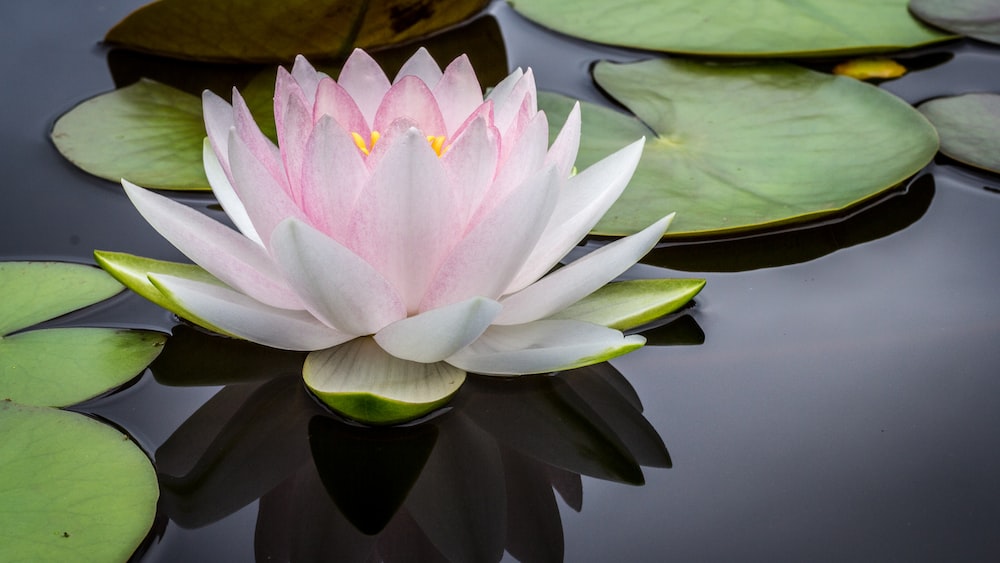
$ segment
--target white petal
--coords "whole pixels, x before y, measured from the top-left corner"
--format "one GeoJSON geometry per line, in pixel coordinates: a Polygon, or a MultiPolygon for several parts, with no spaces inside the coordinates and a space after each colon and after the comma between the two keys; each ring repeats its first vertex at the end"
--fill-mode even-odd
{"type": "Polygon", "coordinates": [[[443,113],[448,129],[449,135],[454,134],[459,126],[483,103],[483,91],[473,68],[467,56],[463,54],[450,63],[445,70],[441,79],[433,89],[434,94],[443,113]]]}
{"type": "Polygon", "coordinates": [[[302,309],[302,303],[286,284],[266,253],[259,245],[220,223],[189,207],[123,180],[125,192],[143,217],[163,236],[190,259],[224,282],[268,305],[290,309],[302,309]]]}
{"type": "Polygon", "coordinates": [[[203,107],[203,113],[208,137],[226,174],[231,178],[228,157],[228,139],[230,129],[234,126],[233,109],[231,105],[220,97],[209,90],[205,90],[202,95],[203,107]]]}
{"type": "Polygon", "coordinates": [[[344,64],[337,81],[351,96],[355,101],[368,123],[373,124],[375,120],[375,114],[385,94],[390,89],[390,82],[379,65],[367,53],[360,49],[355,49],[344,64]]]}
{"type": "Polygon", "coordinates": [[[396,322],[385,327],[374,336],[375,341],[388,352],[394,356],[405,359],[425,363],[441,361],[455,353],[480,337],[501,310],[500,304],[493,300],[478,297],[428,311],[396,322]]]}
{"type": "Polygon", "coordinates": [[[579,101],[573,107],[557,137],[553,142],[547,154],[546,163],[555,163],[561,175],[567,179],[570,175],[578,153],[581,130],[581,117],[579,101]]]}
{"type": "Polygon", "coordinates": [[[442,76],[442,72],[438,64],[424,47],[420,47],[402,66],[393,81],[393,83],[399,82],[403,77],[412,75],[421,79],[428,87],[432,88],[437,85],[442,76]]]}
{"type": "Polygon", "coordinates": [[[469,221],[493,183],[499,156],[500,137],[498,131],[488,124],[486,117],[479,117],[466,126],[461,133],[448,147],[447,151],[440,159],[451,182],[452,189],[459,198],[458,209],[464,212],[465,221],[469,221]]]}
{"type": "Polygon", "coordinates": [[[224,287],[165,275],[150,275],[149,279],[167,298],[211,324],[239,337],[268,346],[290,350],[310,351],[327,348],[347,341],[355,337],[337,331],[327,326],[304,311],[290,311],[267,306],[243,294],[224,287]]]}
{"type": "Polygon", "coordinates": [[[203,144],[203,161],[206,174],[213,193],[226,213],[243,235],[263,246],[262,242],[253,225],[242,203],[239,199],[230,181],[214,151],[207,136],[203,144]]]}
{"type": "Polygon", "coordinates": [[[632,266],[659,241],[674,216],[671,214],[638,233],[611,243],[559,269],[524,289],[501,299],[504,309],[494,323],[503,325],[525,323],[546,317],[572,304],[600,288],[632,266]]]}
{"type": "Polygon", "coordinates": [[[573,248],[588,233],[619,197],[628,184],[642,154],[645,139],[641,139],[594,164],[579,174],[570,178],[562,192],[546,228],[524,266],[505,293],[513,293],[534,282],[547,272],[573,248]]]}
{"type": "Polygon", "coordinates": [[[284,221],[275,228],[271,240],[272,255],[284,272],[289,283],[301,297],[309,311],[318,318],[342,331],[355,335],[372,334],[385,326],[406,316],[406,309],[392,285],[373,267],[350,250],[305,223],[293,218],[284,221]]]}
{"type": "Polygon", "coordinates": [[[619,331],[597,325],[571,320],[543,320],[520,325],[490,327],[479,340],[461,350],[446,360],[450,364],[471,372],[500,375],[518,375],[559,371],[594,364],[623,354],[642,346],[646,340],[640,335],[625,336],[619,331]]]}

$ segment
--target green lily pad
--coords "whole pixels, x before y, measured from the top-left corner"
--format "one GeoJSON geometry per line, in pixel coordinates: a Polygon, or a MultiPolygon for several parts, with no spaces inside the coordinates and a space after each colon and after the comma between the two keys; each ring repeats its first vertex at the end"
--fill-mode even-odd
{"type": "Polygon", "coordinates": [[[415,3],[404,0],[383,0],[371,2],[358,2],[350,0],[288,0],[281,2],[250,0],[207,1],[203,0],[159,0],[133,12],[109,31],[105,40],[136,50],[171,57],[227,62],[287,62],[299,54],[315,58],[343,56],[355,45],[370,48],[405,42],[456,24],[478,13],[487,4],[487,0],[449,0],[415,3]]]}
{"type": "Polygon", "coordinates": [[[104,272],[94,267],[77,264],[41,262],[0,262],[0,291],[5,295],[0,305],[0,393],[0,399],[10,399],[23,404],[41,406],[64,406],[86,400],[124,383],[144,369],[160,353],[165,336],[156,332],[123,330],[107,328],[57,328],[14,332],[29,326],[103,300],[121,291],[122,286],[104,272]]]}
{"type": "Polygon", "coordinates": [[[947,39],[951,37],[919,22],[908,13],[906,0],[738,0],[630,0],[613,4],[603,0],[512,0],[513,7],[524,16],[559,32],[597,42],[644,49],[694,54],[737,56],[819,56],[893,50],[913,47],[947,39]]]}
{"type": "Polygon", "coordinates": [[[921,104],[918,108],[931,122],[937,129],[941,139],[941,152],[954,159],[973,166],[1000,173],[1000,94],[984,93],[974,93],[957,96],[934,99],[921,104]]]}
{"type": "Polygon", "coordinates": [[[913,14],[924,21],[949,31],[977,39],[993,43],[1000,44],[1000,4],[993,0],[910,0],[909,7],[913,14]]]}
{"type": "Polygon", "coordinates": [[[443,362],[420,363],[397,358],[385,353],[371,337],[360,337],[330,349],[309,353],[303,367],[303,376],[307,387],[322,401],[332,409],[352,419],[369,424],[380,425],[400,423],[418,418],[445,404],[461,386],[466,377],[466,372],[443,362]]]}
{"type": "Polygon", "coordinates": [[[626,330],[640,326],[677,310],[693,298],[705,285],[705,279],[643,279],[609,283],[587,297],[554,315],[550,318],[575,319],[590,322],[621,330],[626,330]]]}
{"type": "Polygon", "coordinates": [[[121,285],[99,269],[87,265],[56,262],[33,262],[12,261],[0,263],[0,313],[0,337],[41,322],[104,300],[118,293],[123,289],[121,285]]]}
{"type": "Polygon", "coordinates": [[[149,80],[141,80],[135,84],[91,98],[72,109],[57,120],[51,134],[55,146],[64,157],[91,174],[116,182],[124,178],[145,187],[169,190],[210,190],[202,162],[202,140],[205,136],[201,100],[197,97],[149,80]]]}
{"type": "Polygon", "coordinates": [[[126,561],[146,535],[154,519],[158,490],[154,469],[146,455],[121,432],[82,415],[55,409],[24,406],[0,400],[0,500],[0,561],[126,561]]]}
{"type": "MultiPolygon", "coordinates": [[[[678,214],[665,238],[737,233],[805,221],[840,212],[895,185],[921,169],[937,152],[938,140],[935,130],[919,112],[891,94],[849,78],[826,75],[784,63],[732,65],[676,60],[651,60],[631,64],[597,63],[594,73],[597,84],[638,116],[632,117],[603,107],[583,104],[583,132],[577,166],[583,168],[643,135],[647,136],[644,154],[628,188],[592,232],[601,235],[625,235],[635,233],[671,211],[678,214]]],[[[572,106],[571,99],[552,94],[542,94],[538,103],[548,113],[553,136],[572,106]]]]}

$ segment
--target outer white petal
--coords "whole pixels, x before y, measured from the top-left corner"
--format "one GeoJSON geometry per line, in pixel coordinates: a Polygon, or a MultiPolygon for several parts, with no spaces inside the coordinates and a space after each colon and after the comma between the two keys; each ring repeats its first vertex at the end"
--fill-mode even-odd
{"type": "Polygon", "coordinates": [[[355,49],[344,64],[337,81],[351,96],[357,103],[367,122],[373,125],[376,111],[381,103],[384,96],[390,87],[390,82],[379,65],[367,53],[360,49],[355,49]]]}
{"type": "Polygon", "coordinates": [[[479,340],[461,350],[446,360],[450,364],[471,372],[499,375],[521,375],[565,370],[601,362],[626,353],[640,347],[646,342],[640,335],[625,336],[619,331],[597,325],[571,320],[543,320],[520,325],[490,327],[479,340]]]}
{"type": "Polygon", "coordinates": [[[302,303],[286,284],[266,253],[259,245],[220,223],[189,207],[123,180],[122,184],[126,193],[142,216],[165,238],[189,258],[217,278],[262,302],[275,307],[290,309],[302,309],[302,303]]]}
{"type": "Polygon", "coordinates": [[[441,361],[478,339],[489,326],[501,309],[501,305],[495,301],[479,297],[470,299],[432,310],[398,321],[385,327],[374,336],[375,341],[388,352],[394,356],[413,361],[427,363],[441,361]]]}
{"type": "Polygon", "coordinates": [[[572,304],[606,284],[633,265],[659,241],[673,217],[672,213],[638,233],[611,243],[573,262],[520,291],[501,299],[504,309],[494,323],[502,325],[521,324],[546,317],[572,304]]]}
{"type": "Polygon", "coordinates": [[[330,328],[304,311],[290,311],[267,306],[239,292],[213,284],[202,283],[177,277],[162,275],[150,275],[149,279],[167,298],[178,303],[185,309],[229,333],[263,345],[284,349],[307,351],[323,349],[345,342],[355,337],[330,328]]]}
{"type": "Polygon", "coordinates": [[[213,92],[206,90],[202,94],[203,108],[203,113],[208,137],[226,174],[231,178],[228,157],[228,145],[229,131],[234,125],[233,109],[231,105],[213,92]]]}
{"type": "Polygon", "coordinates": [[[391,323],[406,316],[406,308],[392,285],[374,268],[363,259],[329,237],[297,219],[292,218],[284,221],[275,228],[270,243],[273,257],[282,269],[289,283],[301,297],[308,310],[324,322],[342,331],[356,335],[371,334],[391,323]]]}
{"type": "Polygon", "coordinates": [[[569,177],[576,159],[578,151],[581,131],[581,116],[579,102],[576,102],[556,138],[549,149],[545,163],[555,163],[562,177],[569,177]]]}
{"type": "Polygon", "coordinates": [[[406,76],[415,76],[421,79],[428,87],[433,88],[438,84],[443,74],[438,64],[424,47],[420,47],[402,66],[392,82],[396,83],[406,76]]]}
{"type": "Polygon", "coordinates": [[[203,161],[206,174],[213,193],[226,213],[243,235],[263,246],[261,239],[254,228],[245,208],[239,199],[228,177],[211,145],[210,140],[206,137],[203,144],[203,161]]]}
{"type": "Polygon", "coordinates": [[[645,139],[641,139],[594,164],[579,174],[569,179],[561,194],[554,211],[538,244],[532,252],[521,271],[504,293],[513,293],[536,281],[556,264],[588,233],[619,197],[628,184],[642,154],[645,139]]]}

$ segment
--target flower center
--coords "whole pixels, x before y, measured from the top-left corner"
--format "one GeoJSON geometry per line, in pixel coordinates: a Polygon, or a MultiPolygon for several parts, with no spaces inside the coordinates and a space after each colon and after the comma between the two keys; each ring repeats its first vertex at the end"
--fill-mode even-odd
{"type": "MultiPolygon", "coordinates": [[[[380,138],[380,133],[373,130],[370,134],[370,140],[366,141],[362,135],[356,132],[351,133],[353,139],[356,145],[364,155],[368,156],[373,149],[376,143],[380,138]]],[[[444,146],[445,136],[435,136],[431,135],[426,137],[428,142],[432,148],[439,157],[443,155],[449,148],[444,146]]]]}

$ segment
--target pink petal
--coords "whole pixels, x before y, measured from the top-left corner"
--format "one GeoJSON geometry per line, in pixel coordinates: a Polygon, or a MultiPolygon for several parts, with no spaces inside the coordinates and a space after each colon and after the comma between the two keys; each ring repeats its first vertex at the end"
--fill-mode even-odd
{"type": "Polygon", "coordinates": [[[395,285],[411,313],[415,311],[438,265],[461,233],[462,226],[454,195],[448,187],[448,179],[438,158],[421,131],[411,128],[390,143],[372,176],[363,197],[359,198],[351,230],[351,247],[379,270],[395,285]]]}
{"type": "Polygon", "coordinates": [[[327,75],[317,72],[313,66],[301,55],[297,55],[294,61],[291,75],[299,85],[310,107],[314,102],[319,81],[327,75]]]}
{"type": "Polygon", "coordinates": [[[557,199],[560,182],[553,167],[533,176],[481,219],[458,243],[442,264],[420,305],[420,310],[424,311],[477,296],[497,298],[521,266],[540,235],[557,199]]]}
{"type": "Polygon", "coordinates": [[[351,218],[358,197],[369,178],[368,169],[361,152],[354,143],[353,139],[336,124],[330,116],[323,115],[315,125],[306,145],[301,180],[302,208],[313,224],[333,238],[346,244],[351,218]]]}
{"type": "Polygon", "coordinates": [[[355,101],[365,118],[366,122],[370,124],[374,123],[376,112],[390,86],[388,79],[379,65],[367,53],[360,49],[355,49],[343,66],[337,82],[346,90],[355,101]]]}
{"type": "MultiPolygon", "coordinates": [[[[506,162],[500,165],[492,187],[480,207],[476,212],[476,216],[480,216],[490,210],[497,202],[501,201],[527,178],[542,168],[545,160],[548,141],[548,130],[547,121],[544,113],[538,113],[526,126],[525,132],[511,150],[506,162]]],[[[502,137],[501,154],[507,144],[507,137],[502,137]]]]}
{"type": "Polygon", "coordinates": [[[220,223],[189,207],[123,180],[122,184],[126,193],[142,216],[167,240],[194,262],[227,284],[265,304],[284,309],[303,309],[302,303],[287,285],[271,260],[259,245],[220,223]]]}
{"type": "Polygon", "coordinates": [[[467,118],[471,114],[483,103],[483,93],[482,88],[467,56],[463,54],[450,63],[437,85],[433,87],[433,93],[443,114],[448,132],[454,134],[467,118]]]}
{"type": "Polygon", "coordinates": [[[674,216],[671,214],[636,234],[615,241],[557,270],[519,292],[509,295],[500,301],[505,307],[494,324],[505,325],[526,323],[549,316],[574,303],[605,285],[633,265],[659,241],[674,216]]]}
{"type": "Polygon", "coordinates": [[[356,132],[366,137],[372,129],[371,125],[366,121],[356,102],[344,88],[329,78],[325,78],[319,82],[313,113],[313,122],[319,121],[323,115],[330,115],[347,133],[356,132]]]}
{"type": "Polygon", "coordinates": [[[473,212],[478,208],[484,196],[492,185],[499,157],[499,148],[500,140],[499,133],[494,127],[488,126],[485,118],[480,117],[464,128],[461,134],[448,147],[441,160],[450,181],[453,190],[457,195],[459,201],[458,208],[464,211],[463,222],[468,222],[472,217],[473,212]]]}
{"type": "Polygon", "coordinates": [[[300,85],[290,73],[282,67],[278,67],[275,83],[274,106],[274,115],[276,130],[279,135],[279,144],[280,142],[280,136],[285,127],[284,122],[285,113],[291,99],[297,99],[300,104],[311,109],[313,104],[308,100],[300,85]]]}
{"type": "Polygon", "coordinates": [[[308,225],[295,219],[288,219],[275,227],[271,240],[272,255],[284,272],[289,284],[296,290],[311,313],[325,323],[343,332],[356,335],[372,334],[389,324],[406,317],[406,309],[392,285],[373,267],[350,250],[308,225]]]}
{"type": "Polygon", "coordinates": [[[477,297],[471,299],[428,311],[411,317],[405,318],[387,326],[374,335],[374,339],[382,348],[394,356],[413,361],[427,363],[440,361],[452,355],[480,337],[501,310],[500,304],[492,300],[477,297]]]}
{"type": "Polygon", "coordinates": [[[304,311],[292,311],[270,307],[237,292],[221,286],[165,275],[152,275],[148,278],[166,297],[194,315],[230,334],[271,347],[290,350],[310,351],[327,348],[351,340],[355,336],[342,333],[323,324],[304,311]]]}
{"type": "Polygon", "coordinates": [[[283,113],[282,127],[277,130],[279,140],[280,152],[282,158],[287,179],[288,192],[292,199],[297,205],[301,205],[301,195],[300,180],[306,147],[313,126],[312,111],[311,107],[306,105],[299,96],[291,96],[286,99],[286,106],[283,113]]]}
{"type": "Polygon", "coordinates": [[[244,100],[234,87],[233,94],[233,113],[235,132],[257,158],[266,168],[271,176],[287,190],[287,179],[282,162],[282,157],[277,146],[261,132],[244,100]]]}
{"type": "Polygon", "coordinates": [[[569,179],[560,195],[559,201],[538,244],[531,253],[524,266],[505,293],[513,293],[534,282],[559,262],[596,224],[618,198],[628,184],[642,154],[645,139],[641,139],[605,158],[569,179]]]}
{"type": "Polygon", "coordinates": [[[406,76],[394,84],[385,95],[376,113],[374,124],[374,130],[385,131],[391,123],[400,118],[409,119],[417,123],[425,136],[447,135],[447,129],[435,98],[431,91],[423,81],[413,76],[406,76]]]}
{"type": "Polygon", "coordinates": [[[498,92],[499,86],[492,92],[488,98],[494,101],[496,124],[501,131],[505,131],[512,125],[517,114],[522,111],[522,107],[526,108],[533,114],[537,109],[535,96],[536,88],[532,70],[530,68],[508,87],[507,82],[513,75],[500,83],[505,85],[504,90],[498,92]]]}
{"type": "Polygon", "coordinates": [[[442,72],[438,64],[424,47],[420,47],[402,66],[392,83],[398,83],[404,76],[415,76],[425,83],[429,88],[433,88],[442,79],[442,72]]]}

